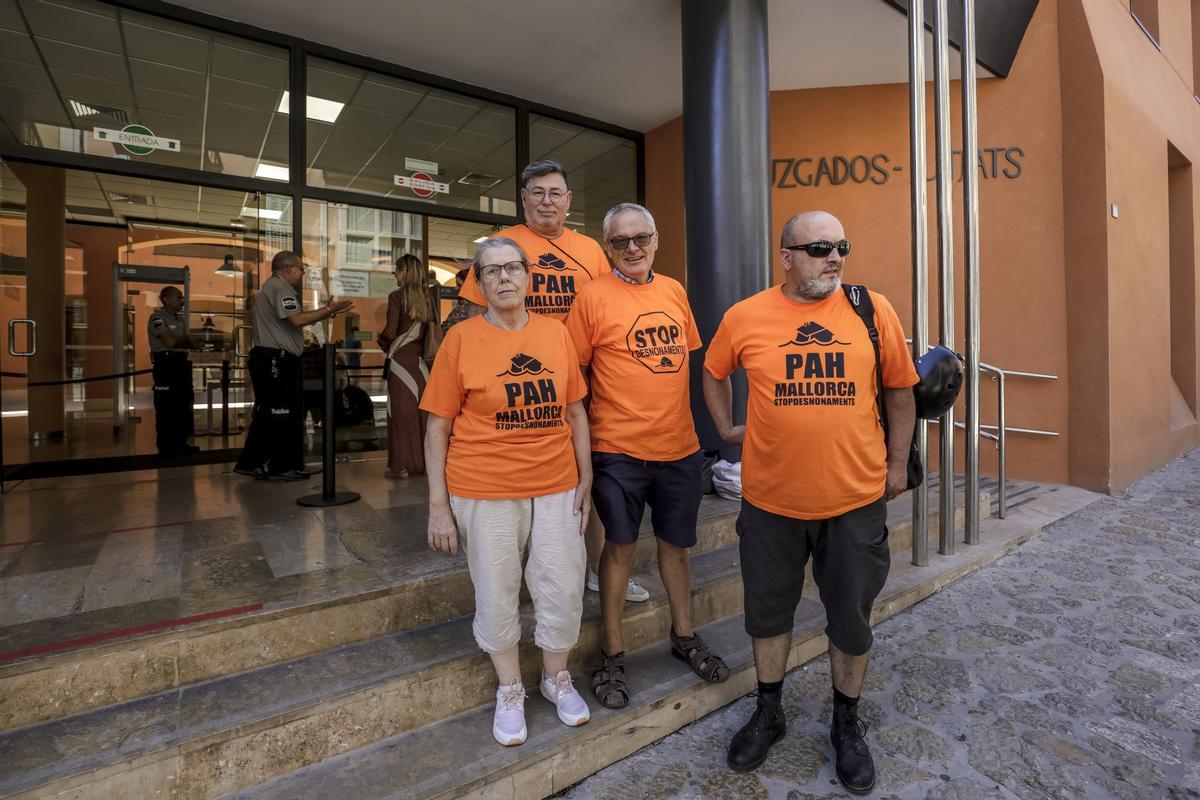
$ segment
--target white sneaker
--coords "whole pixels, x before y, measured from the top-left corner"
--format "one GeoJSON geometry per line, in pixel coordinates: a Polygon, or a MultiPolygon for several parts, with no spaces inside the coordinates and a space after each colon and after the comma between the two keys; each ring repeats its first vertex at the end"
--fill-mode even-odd
{"type": "Polygon", "coordinates": [[[590,711],[586,702],[574,687],[569,671],[563,670],[552,678],[543,674],[540,687],[542,695],[549,701],[555,705],[559,719],[567,726],[578,726],[590,721],[590,711]]]}
{"type": "MultiPolygon", "coordinates": [[[[649,592],[631,577],[627,583],[626,600],[632,602],[643,602],[648,600],[650,596],[649,592]]],[[[587,569],[586,588],[590,591],[599,592],[599,579],[597,574],[589,568],[587,569]]]]}
{"type": "Polygon", "coordinates": [[[524,701],[526,696],[523,686],[519,681],[508,686],[502,685],[497,690],[492,734],[498,743],[505,746],[520,745],[526,741],[527,735],[524,713],[524,701]]]}

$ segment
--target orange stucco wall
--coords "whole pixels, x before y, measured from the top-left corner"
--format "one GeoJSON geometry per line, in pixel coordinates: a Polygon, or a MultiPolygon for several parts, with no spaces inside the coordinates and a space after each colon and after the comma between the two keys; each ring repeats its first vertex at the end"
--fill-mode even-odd
{"type": "MultiPolygon", "coordinates": [[[[1200,104],[1193,99],[1191,81],[1179,66],[1192,63],[1179,54],[1190,23],[1180,2],[1162,0],[1163,49],[1161,53],[1116,4],[1078,0],[1060,0],[1064,18],[1071,18],[1063,37],[1091,44],[1103,75],[1104,197],[1098,197],[1094,186],[1067,194],[1071,214],[1088,215],[1117,203],[1120,217],[1105,216],[1106,311],[1102,321],[1106,332],[1108,401],[1106,432],[1110,449],[1108,490],[1119,489],[1174,457],[1200,444],[1200,427],[1194,423],[1171,426],[1171,298],[1168,207],[1168,142],[1192,164],[1200,163],[1200,104]]],[[[1196,185],[1193,177],[1192,234],[1194,252],[1200,251],[1200,221],[1196,212],[1196,185]]],[[[1190,301],[1194,312],[1198,300],[1193,282],[1190,301]]],[[[1196,331],[1192,329],[1190,347],[1194,352],[1196,331]]],[[[1077,87],[1064,80],[1064,93],[1077,87]]]]}
{"type": "MultiPolygon", "coordinates": [[[[1009,436],[1009,476],[1115,490],[1199,442],[1194,432],[1170,431],[1162,381],[1170,379],[1167,240],[1166,139],[1187,156],[1200,132],[1200,106],[1190,96],[1191,45],[1174,29],[1160,54],[1130,18],[1127,3],[1046,0],[1040,3],[1009,77],[979,81],[981,296],[981,360],[1005,368],[1057,375],[1053,382],[1012,379],[1008,387],[1008,424],[1058,432],[1060,437],[1009,436]],[[1142,43],[1149,52],[1123,55],[1106,66],[1098,48],[1137,50],[1142,43]],[[1108,219],[1109,195],[1124,197],[1120,221],[1108,219]],[[1096,6],[1107,20],[1102,39],[1089,21],[1096,6]],[[1112,70],[1132,91],[1114,98],[1112,70]],[[1171,106],[1167,119],[1151,119],[1157,103],[1171,106]],[[1145,353],[1147,341],[1158,342],[1158,352],[1145,353]],[[1150,259],[1154,268],[1129,268],[1150,259]],[[1132,90],[1154,82],[1154,92],[1132,90]]],[[[772,229],[774,238],[788,217],[804,209],[823,208],[842,218],[855,249],[847,263],[847,278],[888,294],[911,331],[911,286],[907,85],[897,84],[772,93],[771,99],[772,229]],[[836,155],[848,161],[861,154],[879,166],[866,180],[835,184],[824,174],[819,185],[794,186],[795,177],[815,180],[822,156],[832,169],[836,155]],[[780,177],[787,164],[810,157],[788,180],[780,177]]],[[[659,223],[661,243],[657,267],[683,278],[685,271],[681,119],[646,134],[647,202],[659,223]]],[[[961,183],[955,183],[956,343],[963,349],[961,183]]],[[[931,262],[931,334],[937,336],[937,259],[934,183],[929,183],[931,262]]],[[[1192,26],[1186,0],[1163,0],[1163,19],[1187,32],[1192,26]]],[[[981,419],[986,424],[996,420],[994,383],[981,384],[981,419]]],[[[982,470],[995,474],[995,451],[986,441],[981,446],[982,470]]],[[[930,165],[933,157],[932,84],[927,87],[930,165]]],[[[960,137],[958,85],[953,86],[954,139],[960,137]]]]}

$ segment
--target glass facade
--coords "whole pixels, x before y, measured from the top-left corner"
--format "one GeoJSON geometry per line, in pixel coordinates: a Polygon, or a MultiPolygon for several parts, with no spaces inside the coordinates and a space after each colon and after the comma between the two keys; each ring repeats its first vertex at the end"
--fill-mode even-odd
{"type": "Polygon", "coordinates": [[[0,0],[0,142],[241,176],[286,180],[288,157],[288,116],[280,110],[288,85],[288,50],[95,2],[39,2],[28,0],[0,0]]]}
{"type": "Polygon", "coordinates": [[[320,59],[310,59],[307,68],[308,95],[307,132],[309,184],[503,215],[515,214],[516,109],[320,59]]]}
{"type": "Polygon", "coordinates": [[[609,209],[621,202],[637,202],[637,148],[632,140],[537,114],[531,114],[529,120],[530,161],[544,158],[558,161],[567,169],[572,196],[571,210],[566,224],[598,240],[602,239],[603,218],[609,209]]]}
{"type": "MultiPolygon", "coordinates": [[[[455,306],[457,273],[469,264],[478,240],[520,220],[517,174],[530,159],[556,158],[568,168],[574,198],[568,225],[599,239],[603,214],[616,202],[637,199],[640,135],[578,119],[566,122],[550,109],[299,41],[168,6],[141,11],[96,0],[0,0],[0,278],[4,319],[17,325],[0,330],[0,414],[3,424],[2,478],[46,473],[25,468],[84,458],[143,457],[156,452],[145,326],[163,283],[114,280],[114,264],[182,271],[187,267],[197,443],[204,450],[238,449],[253,397],[244,365],[255,296],[279,250],[299,250],[306,262],[303,307],[316,309],[332,295],[353,298],[354,311],[308,329],[310,345],[333,340],[342,364],[339,392],[353,385],[365,390],[374,405],[374,419],[337,432],[339,450],[375,449],[386,444],[386,390],[376,338],[384,325],[396,258],[408,253],[423,260],[443,318],[455,306]],[[294,126],[291,79],[303,68],[305,124],[294,126]],[[221,391],[221,372],[231,381],[228,393],[221,391]]],[[[319,451],[319,433],[309,427],[308,446],[319,451]]]]}

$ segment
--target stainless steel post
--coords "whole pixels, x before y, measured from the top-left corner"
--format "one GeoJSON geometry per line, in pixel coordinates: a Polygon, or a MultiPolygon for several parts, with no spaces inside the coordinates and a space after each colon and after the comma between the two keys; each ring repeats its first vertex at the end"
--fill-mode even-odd
{"type": "MultiPolygon", "coordinates": [[[[924,23],[924,2],[914,0],[909,3],[908,18],[909,100],[910,129],[912,262],[913,275],[912,292],[913,315],[912,348],[915,357],[924,354],[928,347],[928,250],[926,157],[924,23]]],[[[912,491],[913,512],[912,563],[916,566],[928,565],[928,484],[927,476],[912,491]]],[[[916,425],[916,439],[919,454],[923,464],[927,459],[928,421],[918,419],[916,425]]]]}
{"type": "MultiPolygon", "coordinates": [[[[954,178],[953,173],[951,131],[950,78],[948,62],[949,32],[947,0],[935,0],[933,32],[934,58],[936,180],[939,281],[939,343],[953,351],[955,330],[954,303],[954,264],[952,190],[954,178]]],[[[940,419],[939,432],[940,449],[939,468],[939,553],[947,555],[955,553],[954,452],[955,428],[953,407],[940,419]]]]}
{"type": "Polygon", "coordinates": [[[125,312],[122,293],[123,286],[119,273],[119,264],[115,260],[112,265],[112,327],[113,399],[113,433],[120,433],[125,421],[125,379],[119,376],[124,370],[124,332],[125,312]]]}
{"type": "Polygon", "coordinates": [[[1005,372],[1001,370],[994,376],[998,383],[998,429],[997,433],[999,486],[998,491],[998,516],[1002,519],[1006,518],[1006,437],[1007,433],[1006,418],[1006,399],[1005,372]]]}
{"type": "Polygon", "coordinates": [[[975,0],[963,0],[963,32],[961,48],[963,142],[962,146],[964,243],[966,308],[965,315],[967,372],[966,379],[966,464],[965,543],[979,544],[979,433],[980,323],[978,213],[978,130],[975,69],[976,57],[975,0]]]}

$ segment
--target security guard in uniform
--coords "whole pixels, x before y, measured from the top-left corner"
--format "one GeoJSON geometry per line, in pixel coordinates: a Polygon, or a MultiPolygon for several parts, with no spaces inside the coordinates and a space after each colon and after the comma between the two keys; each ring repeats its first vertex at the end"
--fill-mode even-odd
{"type": "Polygon", "coordinates": [[[301,401],[300,356],[304,346],[303,327],[330,318],[354,307],[350,300],[335,301],[313,311],[302,311],[297,290],[305,272],[300,256],[290,251],[281,251],[272,259],[272,275],[263,284],[254,302],[253,346],[247,363],[255,396],[255,403],[249,431],[234,472],[259,479],[302,480],[309,476],[303,469],[303,409],[301,401]]]}
{"type": "Polygon", "coordinates": [[[153,371],[153,397],[156,420],[156,443],[159,456],[183,455],[197,452],[199,448],[186,442],[194,433],[193,406],[194,396],[188,350],[192,345],[185,329],[183,314],[184,296],[176,286],[166,286],[159,294],[162,307],[150,315],[147,328],[153,371]]]}

